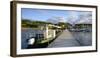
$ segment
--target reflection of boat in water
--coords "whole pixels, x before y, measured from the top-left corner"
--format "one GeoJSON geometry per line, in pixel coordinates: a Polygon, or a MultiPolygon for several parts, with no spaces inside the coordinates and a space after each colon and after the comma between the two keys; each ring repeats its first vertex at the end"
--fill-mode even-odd
{"type": "Polygon", "coordinates": [[[48,44],[50,44],[60,34],[60,32],[58,32],[58,30],[52,30],[48,28],[49,25],[42,26],[42,30],[39,30],[36,32],[33,37],[33,33],[30,33],[30,35],[29,36],[30,38],[27,39],[28,47],[27,48],[42,48],[48,46],[48,44]],[[45,27],[43,28],[43,27],[45,27]],[[44,29],[45,28],[45,29],[44,29]]]}

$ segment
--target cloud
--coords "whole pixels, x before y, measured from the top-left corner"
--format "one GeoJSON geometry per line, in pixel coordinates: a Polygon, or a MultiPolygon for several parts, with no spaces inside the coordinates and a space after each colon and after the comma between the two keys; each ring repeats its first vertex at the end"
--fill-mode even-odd
{"type": "Polygon", "coordinates": [[[79,17],[79,21],[76,22],[78,23],[85,23],[92,24],[92,12],[81,12],[79,17]]]}
{"type": "Polygon", "coordinates": [[[84,23],[92,23],[92,12],[88,11],[69,11],[68,15],[66,19],[68,19],[65,21],[71,24],[84,23]]]}
{"type": "Polygon", "coordinates": [[[66,19],[67,19],[66,22],[68,22],[72,24],[75,23],[76,20],[78,20],[78,12],[76,11],[69,11],[68,15],[66,19]]]}

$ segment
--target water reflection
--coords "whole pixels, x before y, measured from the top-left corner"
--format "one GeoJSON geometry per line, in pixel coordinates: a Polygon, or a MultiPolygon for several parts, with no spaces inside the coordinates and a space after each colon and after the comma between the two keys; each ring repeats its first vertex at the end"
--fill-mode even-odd
{"type": "MultiPolygon", "coordinates": [[[[69,33],[67,33],[65,32],[65,36],[69,34],[69,35],[73,35],[71,36],[71,39],[67,39],[67,40],[60,40],[59,38],[57,41],[59,41],[58,44],[56,45],[55,46],[59,47],[60,46],[63,45],[63,47],[68,47],[72,45],[72,46],[91,46],[92,45],[92,32],[72,32],[72,31],[68,31],[69,33]],[[66,42],[68,42],[68,44],[64,44],[64,42],[66,43],[66,42]],[[72,43],[76,41],[76,44],[75,43],[72,43]],[[59,43],[62,43],[62,44],[59,44],[59,43]],[[69,45],[67,46],[67,45],[69,45]],[[70,34],[69,33],[70,33],[70,34]],[[69,44],[70,43],[70,44],[69,44]]],[[[28,44],[27,44],[27,39],[29,39],[31,35],[31,37],[34,36],[35,33],[38,33],[37,30],[33,30],[33,29],[22,30],[22,33],[21,33],[22,35],[21,35],[22,37],[21,37],[21,40],[22,41],[21,44],[22,46],[21,47],[22,47],[22,49],[26,49],[27,48],[28,44]]],[[[68,37],[65,37],[63,36],[61,38],[68,38],[68,37]]]]}

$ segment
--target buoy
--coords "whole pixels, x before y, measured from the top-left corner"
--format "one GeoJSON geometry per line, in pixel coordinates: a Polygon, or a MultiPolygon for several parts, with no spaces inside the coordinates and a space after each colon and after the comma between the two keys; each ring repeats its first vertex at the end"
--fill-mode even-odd
{"type": "Polygon", "coordinates": [[[35,38],[30,38],[28,41],[28,45],[33,45],[35,42],[35,38]]]}

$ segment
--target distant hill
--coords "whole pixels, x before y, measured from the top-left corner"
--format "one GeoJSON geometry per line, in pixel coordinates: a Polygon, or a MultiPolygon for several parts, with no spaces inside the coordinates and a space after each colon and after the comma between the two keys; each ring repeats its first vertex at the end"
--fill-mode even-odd
{"type": "Polygon", "coordinates": [[[59,17],[54,17],[52,18],[47,20],[47,22],[50,22],[54,24],[58,24],[60,22],[67,22],[63,19],[65,18],[59,17]]]}

